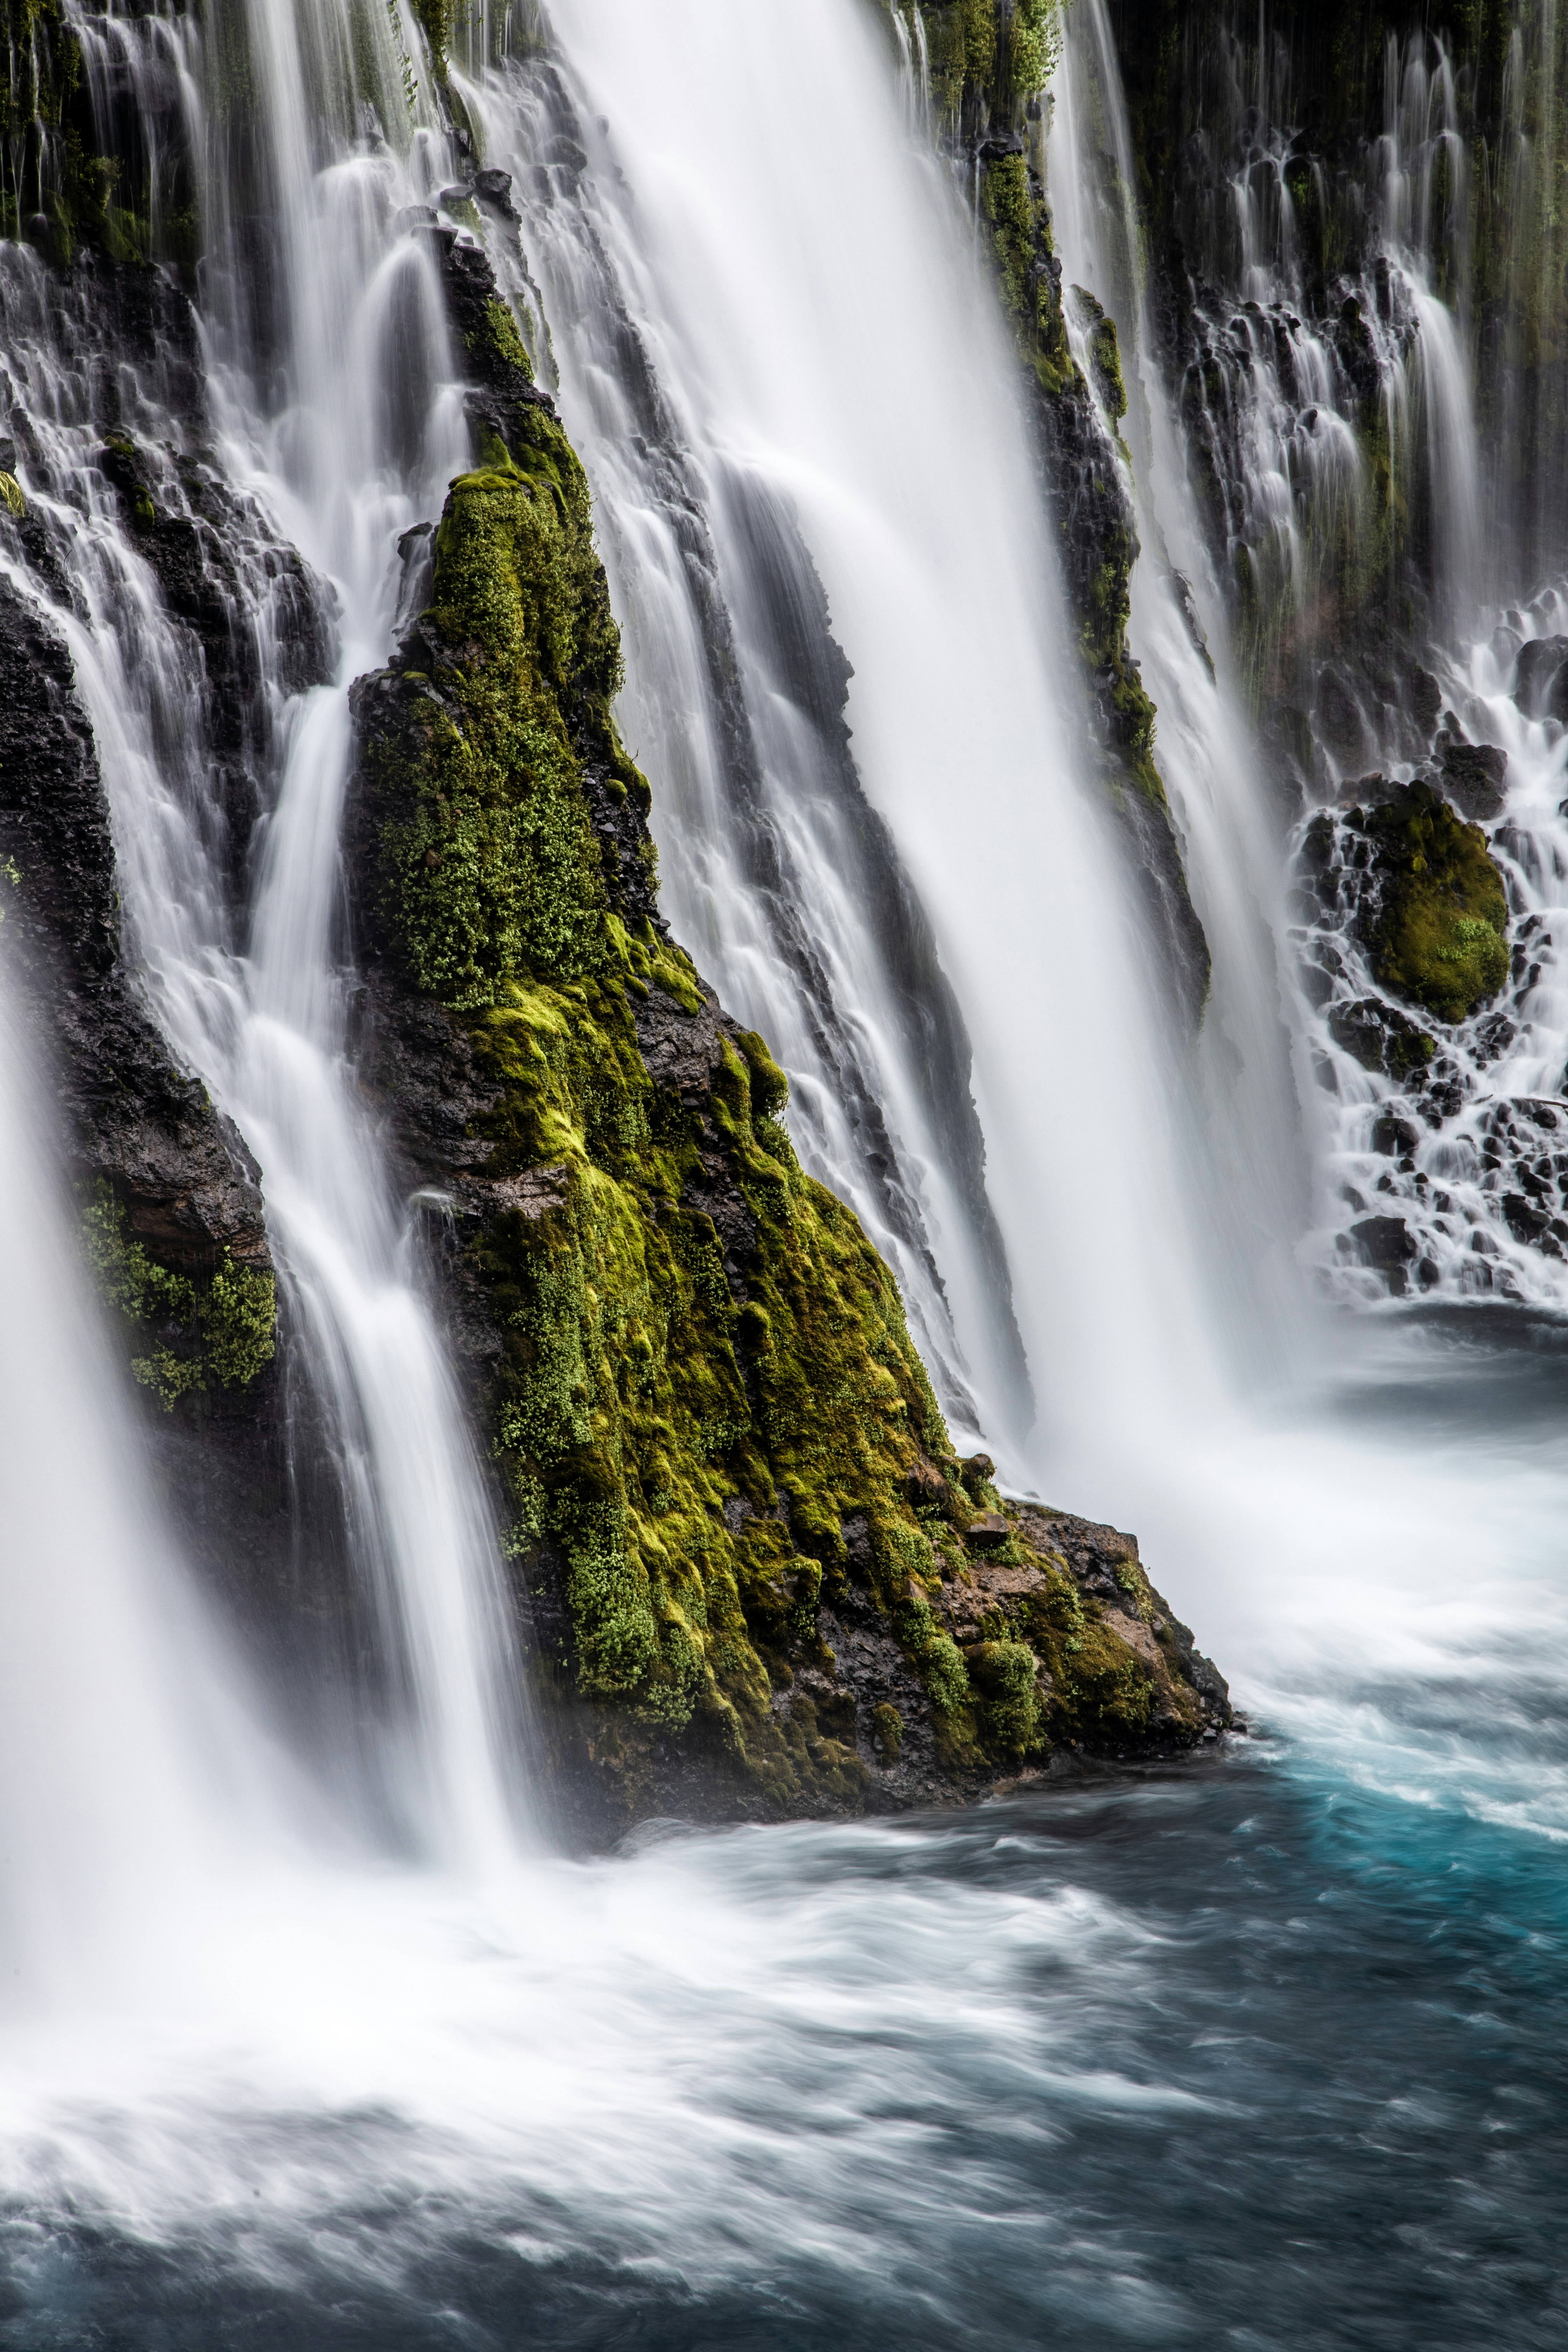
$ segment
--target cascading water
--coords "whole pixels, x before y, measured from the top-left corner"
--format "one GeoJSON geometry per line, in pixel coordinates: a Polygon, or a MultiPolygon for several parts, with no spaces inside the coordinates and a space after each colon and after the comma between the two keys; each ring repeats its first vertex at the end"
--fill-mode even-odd
{"type": "Polygon", "coordinates": [[[122,1402],[107,1375],[102,1334],[54,1195],[39,1088],[13,1029],[8,974],[0,963],[0,1271],[7,1307],[0,1339],[0,1404],[5,1435],[5,1577],[0,1597],[0,1763],[6,1789],[5,1871],[0,1925],[5,1949],[4,2003],[10,2017],[76,2016],[106,1996],[139,2000],[164,1967],[163,1927],[172,1909],[186,1917],[224,1867],[225,1845],[252,1793],[240,1696],[220,1663],[220,1648],[172,1567],[122,1402]]]}
{"type": "Polygon", "coordinates": [[[493,163],[511,165],[523,236],[491,233],[491,250],[525,318],[550,321],[538,355],[553,368],[594,485],[614,592],[632,656],[624,728],[664,788],[655,807],[675,924],[734,1005],[774,1043],[793,1074],[793,1129],[810,1166],[853,1202],[897,1270],[931,1361],[961,1424],[974,1426],[982,1394],[988,1428],[1026,1423],[1029,1380],[1008,1312],[1009,1275],[984,1184],[984,1150],[968,1097],[970,1047],[927,920],[884,824],[866,802],[840,715],[848,675],[796,513],[799,492],[787,441],[736,437],[719,425],[689,310],[643,239],[588,106],[557,62],[529,59],[464,89],[493,163]]]}
{"type": "MultiPolygon", "coordinates": [[[[1312,751],[1292,741],[1287,764],[1318,814],[1301,822],[1286,938],[1289,993],[1316,1181],[1304,1255],[1330,1297],[1373,1302],[1389,1294],[1563,1305],[1563,1195],[1553,1148],[1565,1052],[1552,940],[1562,865],[1556,588],[1498,614],[1499,593],[1531,584],[1552,499],[1552,378],[1509,361],[1484,389],[1510,422],[1495,440],[1481,432],[1475,378],[1478,223],[1510,306],[1529,307],[1535,157],[1522,111],[1528,36],[1538,78],[1553,69],[1554,19],[1515,33],[1505,109],[1510,129],[1492,180],[1474,190],[1455,73],[1441,37],[1388,39],[1382,61],[1382,134],[1363,143],[1362,197],[1329,188],[1291,128],[1289,65],[1273,40],[1228,37],[1208,67],[1203,97],[1221,171],[1183,204],[1204,274],[1180,400],[1187,449],[1168,442],[1150,479],[1196,484],[1215,536],[1241,580],[1241,664],[1287,740],[1310,711],[1312,751]],[[1474,1011],[1437,1025],[1411,1016],[1379,982],[1368,812],[1413,778],[1432,782],[1489,824],[1506,877],[1513,950],[1474,1011]],[[1426,583],[1413,671],[1385,628],[1397,571],[1402,596],[1426,583]],[[1538,510],[1518,515],[1505,467],[1519,436],[1539,453],[1538,510]],[[1346,258],[1325,280],[1322,256],[1337,237],[1346,258]],[[1488,508],[1504,527],[1482,534],[1488,508]]],[[[1119,154],[1110,171],[1125,190],[1130,157],[1119,154]]]]}
{"type": "MultiPolygon", "coordinates": [[[[916,1205],[947,1293],[936,1302],[907,1242],[892,1253],[939,1357],[951,1327],[988,1436],[1015,1477],[1040,1477],[996,1276],[999,1225],[1047,1446],[1077,1447],[1086,1363],[1107,1348],[1122,1285],[1198,1385],[1210,1342],[1194,1297],[1160,1096],[1158,1028],[1125,937],[1129,919],[1085,789],[1084,725],[1023,423],[985,277],[931,278],[927,257],[955,227],[946,174],[908,140],[875,19],[817,0],[805,23],[763,30],[693,5],[677,27],[630,7],[553,8],[556,51],[464,88],[493,151],[544,153],[522,230],[572,423],[607,520],[609,565],[629,620],[628,733],[672,787],[661,815],[678,916],[735,1000],[763,1024],[806,1080],[801,1135],[825,1173],[887,1234],[889,1176],[916,1205]],[[722,599],[752,732],[742,760],[723,745],[702,630],[722,599]],[[858,776],[918,894],[885,856],[833,736],[837,679],[813,566],[853,670],[847,705],[858,776]],[[859,1062],[887,1107],[884,1133],[817,1115],[826,1076],[859,1062]],[[964,1011],[986,1171],[962,1113],[963,1032],[949,1004],[949,982],[964,1011]],[[763,948],[791,930],[810,940],[815,970],[802,988],[794,959],[763,948]],[[1118,1136],[1118,1147],[1080,1160],[1060,1149],[1065,1133],[1118,1136]],[[915,309],[930,321],[917,366],[896,366],[915,309]],[[1070,1024],[1042,1024],[1038,1007],[1072,999],[1070,1024]]],[[[1116,1378],[1135,1392],[1143,1367],[1122,1361],[1116,1378]]]]}
{"type": "MultiPolygon", "coordinates": [[[[460,88],[491,159],[513,157],[536,296],[606,517],[630,633],[627,712],[651,760],[682,920],[735,1001],[789,1043],[817,1163],[866,1202],[956,1387],[994,1427],[1017,1361],[976,1190],[976,1131],[920,1066],[921,1036],[942,1082],[971,1045],[989,1194],[1041,1403],[1043,1439],[1013,1432],[1020,1473],[1089,1485],[1228,1628],[1217,1643],[1292,1736],[1195,1767],[1052,1790],[940,1824],[743,1831],[717,1838],[654,1830],[593,1864],[509,1859],[485,1496],[376,1139],[353,1097],[343,978],[331,935],[343,683],[383,656],[395,626],[398,539],[466,457],[450,350],[425,275],[422,203],[456,170],[398,51],[417,55],[410,24],[325,0],[251,1],[265,137],[224,157],[223,80],[196,28],[161,18],[80,20],[102,104],[131,90],[150,144],[173,108],[205,163],[206,392],[195,403],[121,371],[124,419],[145,450],[172,441],[151,491],[199,536],[205,500],[226,503],[240,743],[105,488],[70,300],[51,298],[40,264],[5,247],[5,346],[26,490],[71,589],[67,635],[113,795],[132,934],[169,1033],[252,1139],[270,1227],[344,1456],[353,1536],[384,1597],[384,1803],[426,1855],[487,1865],[443,1878],[257,1826],[267,1806],[192,1799],[220,1739],[193,1759],[162,1689],[174,1676],[222,1717],[225,1675],[145,1564],[132,1478],[107,1448],[37,1177],[0,1158],[5,1443],[30,1470],[73,1453],[25,1491],[30,1559],[75,1561],[76,1581],[42,1595],[7,1559],[6,1605],[42,1603],[10,1800],[52,1756],[58,1809],[18,1882],[41,1888],[69,1847],[68,1902],[100,1869],[107,1966],[40,2026],[5,2007],[0,2340],[21,2349],[245,2340],[268,2352],[606,2341],[629,2330],[654,2346],[1195,2342],[1216,2334],[1293,2351],[1562,2342],[1562,1905],[1532,1858],[1568,1832],[1568,1624],[1550,1572],[1563,1503],[1560,1358],[1405,1346],[1385,1323],[1324,1399],[1241,1412],[1196,1294],[1215,1277],[1187,1239],[1183,1167],[1197,1165],[1239,1293],[1255,1296],[1289,1214],[1260,1203],[1247,1235],[1247,1192],[1286,1182],[1268,859],[1258,828],[1239,831],[1247,758],[1112,172],[1107,206],[1069,234],[1135,356],[1139,652],[1159,682],[1163,759],[1217,956],[1199,1113],[1184,1139],[1166,1136],[1160,1046],[1105,845],[1082,800],[1063,623],[973,223],[955,211],[915,142],[875,19],[827,0],[789,13],[685,0],[658,25],[616,0],[560,0],[562,56],[491,67],[527,14],[485,5],[460,88]],[[854,776],[839,740],[830,624],[853,667],[854,776]],[[267,778],[247,931],[247,776],[267,778]],[[1208,626],[1218,685],[1193,641],[1174,562],[1208,626]],[[142,1871],[148,1838],[195,1867],[142,1871]]],[[[1510,645],[1442,677],[1456,719],[1500,711],[1510,645]]],[[[1064,72],[1095,75],[1114,127],[1114,63],[1101,19],[1071,25],[1064,72]]],[[[1552,774],[1550,655],[1516,749],[1552,774]]]]}
{"type": "MultiPolygon", "coordinates": [[[[265,777],[251,910],[232,904],[229,884],[247,810],[214,808],[215,728],[226,721],[191,638],[167,609],[96,465],[104,435],[79,322],[53,316],[37,264],[16,248],[5,254],[6,367],[27,426],[27,488],[77,600],[60,615],[104,765],[132,937],[170,1042],[239,1127],[260,1164],[270,1227],[336,1429],[356,1566],[372,1588],[394,1700],[377,1775],[396,1831],[438,1851],[499,1854],[510,1837],[500,1769],[512,1673],[496,1542],[483,1481],[415,1265],[416,1240],[345,1063],[346,976],[337,959],[338,831],[350,754],[348,686],[384,655],[395,620],[399,535],[435,506],[468,449],[440,297],[426,255],[395,218],[430,176],[432,132],[410,124],[404,161],[364,125],[405,107],[396,26],[373,18],[368,66],[347,10],[256,7],[247,23],[258,88],[258,139],[237,183],[221,118],[221,62],[200,26],[78,19],[95,102],[106,119],[127,82],[153,122],[174,80],[211,227],[209,441],[199,451],[163,384],[121,373],[119,417],[166,456],[150,489],[163,510],[199,516],[205,471],[249,512],[246,567],[221,582],[262,694],[240,765],[265,777]],[[259,215],[274,242],[274,316],[261,342],[247,307],[257,257],[244,239],[259,215]],[[289,695],[290,672],[311,667],[311,627],[332,637],[326,683],[289,695]],[[305,554],[323,622],[287,545],[305,554]]],[[[17,570],[16,585],[37,598],[47,584],[17,570]]]]}
{"type": "Polygon", "coordinates": [[[1159,714],[1158,754],[1184,842],[1189,883],[1215,957],[1210,998],[1194,1053],[1196,1183],[1210,1206],[1206,1293],[1225,1301],[1232,1355],[1266,1379],[1278,1378],[1283,1356],[1305,1339],[1292,1253],[1306,1207],[1275,942],[1284,926],[1279,854],[1256,783],[1252,730],[1229,655],[1226,606],[1188,488],[1180,429],[1157,362],[1133,194],[1133,156],[1111,32],[1102,0],[1082,0],[1065,21],[1043,163],[1064,274],[1069,339],[1108,440],[1122,457],[1142,552],[1133,573],[1131,637],[1159,714]],[[1131,403],[1125,446],[1118,419],[1108,411],[1089,346],[1094,317],[1085,296],[1106,304],[1119,330],[1131,403]]]}

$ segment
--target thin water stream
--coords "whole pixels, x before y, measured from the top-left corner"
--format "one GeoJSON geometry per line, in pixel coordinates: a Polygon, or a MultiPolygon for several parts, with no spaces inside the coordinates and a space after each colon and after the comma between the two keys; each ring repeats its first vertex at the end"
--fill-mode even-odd
{"type": "MultiPolygon", "coordinates": [[[[491,154],[518,163],[516,249],[495,246],[593,476],[618,609],[627,627],[629,737],[652,770],[675,926],[800,1077],[802,1148],[867,1211],[959,1411],[994,1438],[1011,1475],[1142,1536],[1161,1587],[1220,1656],[1257,1735],[1183,1768],[1038,1787],[1007,1805],[932,1822],[686,1834],[658,1823],[614,1856],[566,1861],[520,1841],[527,1756],[499,1695],[513,1682],[479,1469],[427,1301],[418,1254],[354,1090],[334,933],[346,686],[384,656],[395,618],[397,540],[466,459],[456,361],[405,207],[445,185],[450,159],[416,94],[407,138],[383,137],[410,27],[375,15],[375,41],[345,40],[346,0],[252,1],[268,140],[231,185],[197,26],[123,24],[102,39],[172,47],[199,151],[207,156],[206,428],[197,452],[155,382],[126,387],[140,441],[174,444],[157,494],[182,498],[182,457],[211,468],[253,519],[255,595],[240,615],[272,690],[256,721],[266,786],[250,897],[236,905],[205,730],[210,709],[182,640],[100,481],[69,308],[47,303],[37,263],[0,250],[5,363],[33,434],[26,485],[77,592],[61,614],[113,801],[132,934],[153,1003],[248,1139],[262,1169],[270,1232],[342,1454],[395,1696],[372,1744],[376,1834],[333,1809],[270,1746],[258,1710],[190,1615],[166,1538],[140,1503],[0,1061],[0,1266],[14,1309],[0,1325],[5,1454],[26,1472],[5,1583],[7,1789],[50,1791],[6,1876],[37,1959],[0,2000],[0,2346],[318,2352],[599,2344],[1280,2347],[1568,2343],[1568,2278],[1559,2251],[1568,1605],[1560,1570],[1567,1380],[1560,1328],[1498,1302],[1418,1320],[1312,1307],[1290,1278],[1300,1167],[1278,985],[1279,870],[1247,808],[1246,740],[1194,528],[1158,464],[1141,484],[1138,648],[1217,967],[1213,1026],[1191,1072],[1172,1073],[1079,759],[1081,722],[1021,419],[970,225],[922,154],[880,28],[847,1],[555,0],[544,62],[499,61],[461,84],[491,154]],[[259,210],[276,220],[284,361],[264,372],[248,340],[242,244],[259,210]],[[330,621],[326,683],[290,684],[283,542],[301,550],[330,621]],[[1208,622],[1217,682],[1204,667],[1171,565],[1208,622]],[[972,1060],[974,1116],[942,1094],[972,1060]]],[[[1133,458],[1179,428],[1140,318],[1115,205],[1067,226],[1091,287],[1120,318],[1142,389],[1133,458]]],[[[1108,74],[1102,19],[1076,16],[1064,72],[1108,74]]],[[[1510,683],[1487,648],[1445,676],[1497,707],[1510,683]]],[[[1557,738],[1520,719],[1519,756],[1540,794],[1557,738]]]]}

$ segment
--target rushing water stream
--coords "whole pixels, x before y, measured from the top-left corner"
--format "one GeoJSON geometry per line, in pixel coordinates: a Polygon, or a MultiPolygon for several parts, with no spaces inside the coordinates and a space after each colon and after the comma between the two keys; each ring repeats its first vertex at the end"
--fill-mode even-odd
{"type": "MultiPolygon", "coordinates": [[[[40,264],[0,247],[5,365],[29,432],[24,485],[76,593],[60,615],[95,726],[132,936],[168,1034],[257,1155],[270,1231],[342,1466],[387,1686],[354,1774],[292,1763],[199,1616],[139,1478],[50,1206],[24,1073],[0,1056],[6,1979],[0,1982],[0,2346],[209,2351],[569,2345],[1315,2347],[1568,2344],[1568,2276],[1556,2226],[1568,2038],[1568,1349],[1554,1264],[1507,1229],[1477,1167],[1444,1167],[1467,1217],[1519,1271],[1481,1297],[1441,1254],[1418,1316],[1343,1304],[1333,1217],[1303,1204],[1369,1182],[1371,1122],[1392,1090],[1341,1072],[1332,1098],[1310,1076],[1321,1005],[1294,979],[1309,927],[1254,789],[1238,667],[1176,457],[1181,413],[1161,381],[1115,174],[1093,159],[1121,101],[1098,0],[1077,0],[1056,93],[1050,172],[1063,257],[1120,317],[1143,553],[1133,638],[1160,709],[1162,756],[1215,954],[1215,998],[1190,1061],[1177,1072],[1089,789],[1083,716],[1009,360],[949,178],[925,148],[884,26],[850,0],[552,0],[551,47],[508,53],[491,11],[458,81],[489,161],[512,170],[521,220],[485,234],[593,479],[613,594],[627,637],[626,732],[654,780],[670,917],[795,1075],[802,1155],[862,1213],[889,1255],[955,1421],[985,1432],[1012,1483],[1137,1527],[1157,1579],[1230,1674],[1255,1734],[1183,1766],[1047,1786],[941,1821],[693,1834],[652,1823],[614,1857],[556,1857],[525,1832],[526,1740],[503,1632],[494,1532],[405,1209],[359,1105],[334,922],[349,685],[385,656],[404,575],[396,544],[467,460],[458,360],[420,235],[459,163],[403,68],[413,26],[343,0],[248,0],[265,136],[237,160],[199,21],[83,19],[103,84],[175,90],[203,163],[205,439],[198,454],[167,386],[134,386],[175,511],[203,467],[248,519],[253,564],[239,622],[269,688],[253,720],[265,784],[253,859],[208,796],[213,709],[92,459],[83,320],[47,297],[40,264]],[[244,289],[258,215],[271,223],[283,362],[259,366],[244,289]],[[308,566],[327,658],[301,683],[289,650],[286,542],[308,566]]],[[[1521,908],[1559,898],[1559,728],[1510,701],[1512,641],[1448,651],[1439,673],[1460,718],[1486,709],[1516,763],[1510,855],[1521,908]]],[[[1426,268],[1436,229],[1398,211],[1411,408],[1442,452],[1464,353],[1426,268]]],[[[1508,1097],[1556,1092],[1557,1017],[1545,945],[1508,1097]]],[[[1488,1106],[1385,1166],[1413,1205],[1488,1106]]],[[[1394,130],[1443,129],[1441,77],[1407,92],[1394,130]]],[[[1461,500],[1445,562],[1479,626],[1461,500]]],[[[1330,499],[1329,373],[1308,435],[1330,499]]]]}

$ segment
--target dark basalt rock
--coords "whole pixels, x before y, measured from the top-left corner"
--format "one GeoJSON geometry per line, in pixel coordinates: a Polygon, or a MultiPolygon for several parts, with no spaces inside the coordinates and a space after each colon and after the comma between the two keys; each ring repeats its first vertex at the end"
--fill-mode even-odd
{"type": "Polygon", "coordinates": [[[1435,746],[1443,788],[1468,821],[1489,823],[1502,812],[1508,761],[1507,753],[1496,745],[1469,743],[1447,729],[1438,733],[1435,746]]]}
{"type": "Polygon", "coordinates": [[[1514,698],[1524,716],[1536,719],[1553,719],[1568,724],[1568,637],[1553,636],[1522,644],[1517,656],[1514,698]]]}
{"type": "Polygon", "coordinates": [[[1377,999],[1367,998],[1332,1007],[1327,1023],[1333,1041],[1368,1070],[1385,1074],[1407,1084],[1419,1085],[1426,1067],[1436,1052],[1435,1041],[1403,1013],[1377,999]]]}
{"type": "Polygon", "coordinates": [[[1382,1269],[1404,1265],[1415,1255],[1416,1244],[1404,1219],[1387,1214],[1366,1217],[1351,1227],[1351,1233],[1367,1264],[1382,1269]]]}
{"type": "Polygon", "coordinates": [[[1550,1211],[1521,1192],[1503,1194],[1501,1203],[1504,1219],[1514,1238],[1523,1244],[1542,1249],[1545,1254],[1559,1258],[1564,1255],[1563,1244],[1553,1228],[1562,1223],[1562,1219],[1554,1219],[1550,1211]]]}
{"type": "Polygon", "coordinates": [[[1380,1154],[1397,1159],[1413,1151],[1420,1139],[1418,1130],[1411,1121],[1392,1114],[1386,1114],[1377,1118],[1373,1129],[1373,1149],[1380,1154]]]}
{"type": "Polygon", "coordinates": [[[1383,1275],[1394,1295],[1404,1295],[1407,1286],[1407,1266],[1418,1255],[1418,1245],[1403,1218],[1390,1215],[1373,1215],[1361,1219],[1350,1228],[1350,1238],[1363,1264],[1383,1275]]]}
{"type": "Polygon", "coordinates": [[[495,168],[487,168],[476,173],[472,183],[473,192],[477,198],[491,207],[510,222],[516,223],[521,218],[511,199],[512,178],[510,174],[495,168]]]}

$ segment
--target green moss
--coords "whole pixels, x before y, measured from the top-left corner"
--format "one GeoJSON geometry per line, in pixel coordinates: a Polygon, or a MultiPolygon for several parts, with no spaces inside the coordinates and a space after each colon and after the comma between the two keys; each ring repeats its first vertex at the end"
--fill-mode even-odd
{"type": "MultiPolygon", "coordinates": [[[[512,1512],[511,1551],[523,1561],[558,1561],[571,1632],[561,1664],[582,1696],[665,1733],[701,1730],[777,1804],[858,1801],[865,1769],[844,1742],[780,1717],[769,1702],[816,1645],[817,1607],[847,1575],[846,1521],[867,1520],[878,1589],[893,1600],[932,1563],[903,1489],[920,1447],[949,1449],[929,1382],[909,1339],[895,1284],[849,1211],[802,1171],[781,1120],[788,1081],[758,1035],[716,1030],[690,961],[650,923],[613,910],[584,790],[588,766],[618,804],[647,805],[647,785],[621,749],[609,711],[621,667],[578,461],[549,414],[524,404],[482,468],[454,482],[437,538],[426,673],[392,680],[362,767],[381,847],[380,917],[414,984],[460,1017],[499,1105],[482,1122],[494,1175],[543,1171],[527,1202],[489,1217],[468,1255],[502,1339],[489,1430],[512,1512]],[[638,1048],[635,1013],[657,992],[710,1042],[705,1089],[656,1087],[638,1048]],[[704,1200],[717,1181],[755,1241],[734,1271],[704,1200]]],[[[963,1662],[925,1613],[909,1631],[934,1689],[962,1695],[963,1662]]]]}
{"type": "Polygon", "coordinates": [[[1375,848],[1382,886],[1381,911],[1373,936],[1373,967],[1380,983],[1449,1023],[1465,1019],[1504,984],[1509,971],[1507,898],[1501,875],[1490,857],[1482,828],[1464,823],[1443,798],[1423,784],[1414,784],[1396,800],[1371,812],[1363,823],[1375,848]]]}
{"type": "Polygon", "coordinates": [[[456,0],[411,0],[412,9],[426,42],[433,71],[437,81],[444,85],[447,76],[447,61],[451,45],[456,0]]]}
{"type": "Polygon", "coordinates": [[[1018,0],[1008,26],[1005,61],[1007,87],[1015,101],[1026,100],[1043,88],[1055,71],[1061,47],[1060,11],[1058,0],[1018,0]]]}
{"type": "Polygon", "coordinates": [[[493,299],[485,306],[494,347],[504,362],[520,369],[530,382],[533,381],[533,368],[512,313],[504,301],[493,299]]]}
{"type": "Polygon", "coordinates": [[[247,1386],[272,1359],[275,1351],[276,1302],[274,1276],[234,1265],[226,1255],[210,1277],[198,1281],[159,1265],[128,1233],[125,1212],[107,1182],[99,1182],[82,1215],[85,1253],[100,1293],[120,1319],[128,1344],[132,1373],[138,1382],[153,1391],[166,1412],[190,1392],[205,1391],[208,1375],[226,1387],[247,1386]]]}
{"type": "Polygon", "coordinates": [[[897,1763],[901,1754],[904,1727],[903,1719],[898,1708],[890,1703],[881,1702],[872,1709],[872,1717],[876,1739],[888,1763],[897,1763]]]}
{"type": "Polygon", "coordinates": [[[404,746],[381,759],[380,786],[399,813],[382,834],[388,903],[420,989],[465,1012],[496,1003],[500,987],[515,975],[538,970],[565,981],[584,978],[614,955],[597,846],[583,796],[580,767],[561,712],[568,685],[605,712],[620,680],[618,647],[593,550],[585,481],[558,425],[542,411],[527,411],[531,440],[454,484],[435,544],[434,624],[455,649],[447,695],[416,677],[404,746]]]}
{"type": "Polygon", "coordinates": [[[1117,331],[1114,320],[1106,314],[1099,302],[1083,289],[1075,289],[1077,299],[1089,322],[1088,338],[1090,367],[1095,386],[1107,415],[1118,424],[1127,412],[1127,398],[1121,373],[1117,331]]]}
{"type": "Polygon", "coordinates": [[[14,518],[19,520],[25,518],[26,509],[26,498],[18,483],[13,475],[0,470],[0,501],[14,518]]]}
{"type": "Polygon", "coordinates": [[[271,1274],[236,1266],[226,1256],[207,1284],[197,1310],[206,1367],[223,1386],[247,1386],[274,1356],[277,1316],[275,1279],[271,1274]]]}
{"type": "Polygon", "coordinates": [[[990,226],[993,247],[1007,307],[1016,318],[1024,313],[1028,303],[1032,268],[1036,259],[1036,205],[1031,191],[1027,161],[1023,154],[1015,152],[993,161],[984,166],[981,194],[983,215],[990,226]]]}
{"type": "Polygon", "coordinates": [[[994,1755],[1021,1759],[1041,1745],[1042,1711],[1037,1687],[1037,1661],[1034,1650],[1019,1639],[999,1639],[978,1643],[966,1654],[967,1672],[981,1695],[980,1728],[984,1744],[994,1755]]]}
{"type": "Polygon", "coordinates": [[[921,1601],[911,1603],[901,1616],[899,1626],[900,1637],[915,1665],[934,1708],[941,1714],[952,1715],[962,1708],[970,1696],[970,1681],[964,1656],[950,1635],[935,1624],[927,1603],[921,1601]]]}

